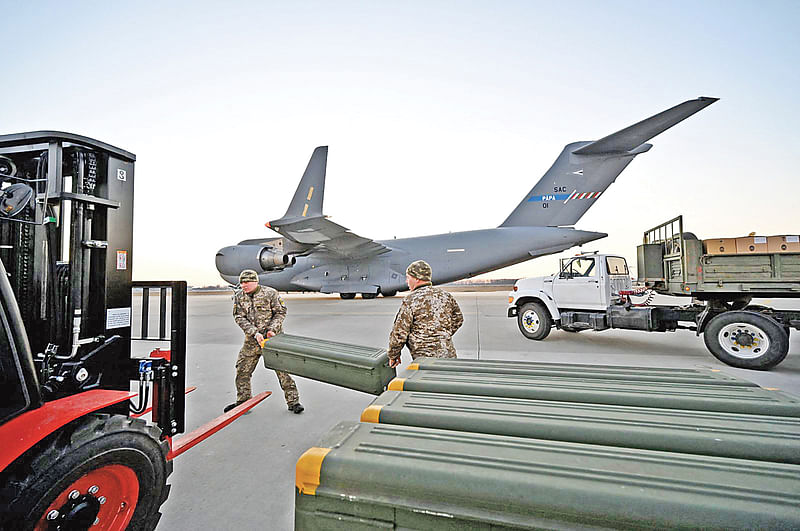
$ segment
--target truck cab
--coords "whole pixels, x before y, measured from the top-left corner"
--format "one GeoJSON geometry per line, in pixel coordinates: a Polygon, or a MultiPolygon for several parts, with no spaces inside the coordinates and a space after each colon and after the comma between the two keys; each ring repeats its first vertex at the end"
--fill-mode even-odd
{"type": "Polygon", "coordinates": [[[620,291],[631,290],[632,286],[629,270],[625,258],[621,256],[595,253],[584,253],[561,260],[559,272],[549,276],[519,279],[509,295],[508,317],[517,317],[521,332],[530,339],[545,339],[552,325],[572,332],[587,328],[602,329],[605,325],[605,319],[597,320],[597,314],[606,312],[609,307],[621,302],[620,291]]]}
{"type": "Polygon", "coordinates": [[[552,292],[559,308],[574,308],[600,310],[605,310],[613,300],[617,300],[620,290],[631,290],[631,282],[626,261],[623,257],[597,254],[583,254],[570,258],[561,260],[560,272],[552,277],[552,292]]]}

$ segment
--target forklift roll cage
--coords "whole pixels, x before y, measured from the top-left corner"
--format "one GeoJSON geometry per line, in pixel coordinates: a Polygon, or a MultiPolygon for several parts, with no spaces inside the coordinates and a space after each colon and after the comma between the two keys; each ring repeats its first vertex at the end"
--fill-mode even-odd
{"type": "Polygon", "coordinates": [[[153,422],[161,428],[163,438],[185,431],[186,281],[131,281],[130,263],[115,267],[112,252],[120,248],[129,261],[132,249],[133,165],[137,157],[132,153],[88,137],[57,131],[37,131],[0,136],[0,155],[9,160],[36,161],[34,171],[0,174],[0,183],[25,183],[35,191],[27,214],[16,217],[0,216],[7,244],[0,249],[0,289],[2,328],[0,335],[0,382],[4,386],[0,406],[0,424],[53,400],[95,388],[125,392],[127,398],[103,409],[110,413],[129,415],[130,380],[153,381],[153,422]],[[129,315],[123,326],[109,325],[109,311],[133,311],[132,290],[143,292],[138,336],[131,325],[135,317],[129,315]],[[47,266],[49,253],[64,260],[69,289],[58,294],[47,266]],[[166,343],[167,349],[157,349],[152,357],[142,360],[131,357],[131,345],[150,341],[166,343]],[[34,265],[29,269],[27,282],[14,284],[18,256],[28,252],[34,265]],[[19,247],[12,223],[29,227],[23,231],[38,244],[28,251],[19,247]],[[92,185],[88,190],[74,184],[88,169],[90,159],[95,165],[92,185]],[[48,237],[48,226],[55,226],[58,213],[59,248],[46,249],[54,240],[48,237]],[[60,388],[57,380],[79,375],[88,379],[60,388]],[[65,333],[74,327],[72,309],[83,318],[79,334],[65,333]],[[61,316],[48,304],[59,295],[65,301],[61,316]],[[150,292],[159,294],[158,315],[151,315],[150,292]],[[76,218],[81,209],[92,212],[89,223],[76,218]],[[150,322],[157,322],[158,334],[150,332],[150,322]],[[53,327],[51,321],[61,319],[63,326],[53,327]],[[7,272],[3,259],[13,262],[7,272]],[[75,156],[73,165],[64,156],[75,156]],[[26,305],[27,311],[21,311],[20,304],[26,305]]]}

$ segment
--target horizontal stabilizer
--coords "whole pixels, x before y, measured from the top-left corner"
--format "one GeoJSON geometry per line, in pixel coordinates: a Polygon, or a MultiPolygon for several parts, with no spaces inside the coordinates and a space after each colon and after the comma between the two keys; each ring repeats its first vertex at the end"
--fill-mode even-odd
{"type": "Polygon", "coordinates": [[[583,155],[589,155],[626,152],[631,151],[661,133],[715,102],[719,98],[701,97],[694,100],[689,100],[637,123],[573,151],[574,154],[583,155]]]}

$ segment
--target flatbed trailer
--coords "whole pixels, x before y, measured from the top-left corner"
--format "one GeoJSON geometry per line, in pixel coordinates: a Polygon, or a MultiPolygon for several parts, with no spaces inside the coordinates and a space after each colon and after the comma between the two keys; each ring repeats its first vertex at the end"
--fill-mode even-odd
{"type": "Polygon", "coordinates": [[[744,307],[754,298],[800,298],[800,252],[771,252],[767,250],[750,254],[716,254],[710,249],[704,249],[704,243],[691,232],[684,232],[682,215],[644,232],[643,244],[637,247],[637,265],[638,281],[659,294],[678,296],[689,296],[706,301],[712,300],[730,303],[734,307],[744,307]]]}

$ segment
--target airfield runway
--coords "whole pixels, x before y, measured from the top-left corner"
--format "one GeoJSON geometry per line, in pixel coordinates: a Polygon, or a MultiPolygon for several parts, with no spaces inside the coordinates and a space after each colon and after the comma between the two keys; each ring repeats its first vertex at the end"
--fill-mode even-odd
{"type": "MultiPolygon", "coordinates": [[[[374,396],[300,378],[296,378],[305,413],[297,416],[288,412],[274,372],[258,367],[253,377],[254,394],[269,389],[274,394],[228,427],[176,459],[174,471],[169,480],[174,488],[162,509],[161,530],[293,530],[295,464],[299,456],[340,420],[356,420],[374,396]]],[[[615,330],[574,334],[554,330],[545,341],[529,341],[519,333],[515,320],[506,317],[507,292],[454,292],[464,314],[464,325],[453,338],[459,357],[489,359],[682,368],[712,367],[759,384],[800,395],[800,332],[791,331],[789,357],[775,369],[765,372],[735,369],[717,361],[693,332],[681,331],[665,334],[615,330]]],[[[193,294],[188,297],[187,384],[199,387],[187,397],[187,433],[222,413],[223,406],[235,401],[234,363],[243,335],[232,319],[231,294],[193,294]]],[[[403,297],[344,301],[335,296],[312,294],[283,295],[289,312],[283,328],[293,334],[385,348],[390,327],[403,297]]],[[[800,308],[800,299],[774,299],[766,303],[781,308],[800,308]]],[[[405,350],[401,372],[411,359],[405,350]]]]}

